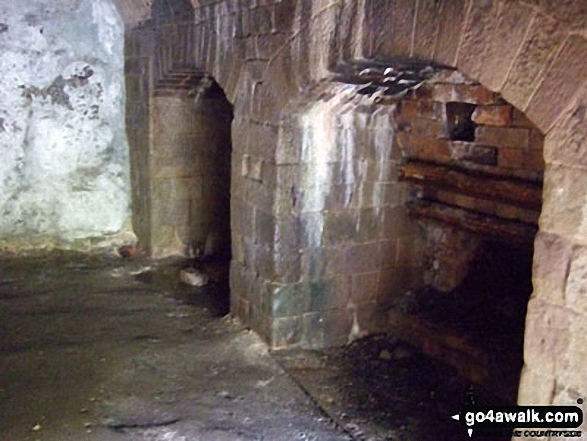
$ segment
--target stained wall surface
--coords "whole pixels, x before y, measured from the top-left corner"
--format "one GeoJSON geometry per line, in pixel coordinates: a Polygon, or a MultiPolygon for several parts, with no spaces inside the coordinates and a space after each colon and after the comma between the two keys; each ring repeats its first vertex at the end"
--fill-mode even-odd
{"type": "Polygon", "coordinates": [[[37,0],[28,2],[7,1],[0,4],[0,139],[2,154],[0,166],[0,240],[10,247],[20,244],[55,245],[82,239],[118,233],[125,229],[130,216],[129,204],[128,147],[124,125],[123,31],[124,25],[114,4],[108,0],[59,2],[37,0]]]}
{"type": "MultiPolygon", "coordinates": [[[[148,43],[128,55],[151,59],[156,79],[173,71],[174,65],[189,64],[210,72],[224,89],[235,107],[233,165],[247,154],[251,164],[276,164],[278,139],[286,133],[280,118],[286,106],[314,84],[331,79],[336,66],[349,60],[374,59],[392,61],[398,57],[424,59],[454,67],[500,96],[528,117],[545,137],[544,152],[545,165],[543,205],[535,247],[533,278],[534,291],[528,309],[524,355],[525,363],[519,395],[520,403],[567,404],[586,394],[587,386],[584,367],[587,356],[584,345],[587,316],[585,293],[587,242],[585,208],[587,204],[586,140],[587,73],[587,41],[584,35],[587,24],[587,7],[583,1],[421,0],[417,2],[400,0],[320,1],[295,0],[247,2],[227,0],[195,9],[193,22],[150,28],[148,23],[132,32],[148,43]]],[[[272,331],[274,299],[265,286],[273,281],[269,270],[256,271],[233,260],[233,274],[246,273],[245,283],[235,277],[232,289],[234,313],[249,323],[271,343],[275,342],[272,331]]],[[[261,179],[250,183],[239,167],[233,167],[232,192],[233,214],[238,206],[245,225],[257,225],[256,212],[271,213],[267,223],[273,243],[282,241],[273,209],[279,187],[269,167],[259,167],[261,179]]],[[[303,144],[300,138],[288,141],[292,152],[303,144]]],[[[267,261],[278,262],[274,255],[267,261]]]]}

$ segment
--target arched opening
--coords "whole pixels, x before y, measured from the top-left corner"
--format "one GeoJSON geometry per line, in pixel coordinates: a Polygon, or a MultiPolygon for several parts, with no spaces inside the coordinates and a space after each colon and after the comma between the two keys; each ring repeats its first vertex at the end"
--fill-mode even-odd
{"type": "MultiPolygon", "coordinates": [[[[144,37],[140,30],[134,36],[128,36],[126,64],[128,97],[127,102],[127,119],[128,135],[131,146],[131,170],[133,213],[133,226],[141,249],[154,258],[180,256],[191,260],[184,265],[193,266],[199,275],[215,283],[218,313],[224,315],[229,309],[228,274],[231,255],[230,200],[233,108],[219,84],[213,78],[196,68],[183,65],[161,67],[158,57],[151,60],[140,57],[140,44],[144,44],[144,37]],[[134,47],[132,38],[137,39],[134,47]]],[[[186,275],[188,284],[192,275],[186,275]]]]}
{"type": "MultiPolygon", "coordinates": [[[[455,70],[408,60],[401,63],[357,63],[341,68],[334,84],[321,85],[292,105],[284,121],[282,139],[299,144],[300,166],[284,166],[282,186],[292,195],[283,212],[299,216],[302,254],[300,280],[276,291],[274,318],[275,346],[317,349],[354,342],[346,352],[323,352],[324,377],[334,378],[352,412],[369,421],[363,425],[371,436],[384,426],[392,433],[405,425],[426,440],[425,426],[447,429],[443,436],[467,436],[458,425],[451,427],[448,416],[416,418],[417,397],[389,392],[400,384],[423,386],[424,394],[443,394],[430,402],[429,414],[458,411],[471,387],[479,401],[515,405],[523,361],[523,345],[527,304],[532,291],[533,245],[542,204],[543,160],[543,135],[524,115],[499,96],[455,70]],[[388,376],[402,378],[385,386],[388,376]],[[369,400],[368,412],[358,404],[369,400]],[[432,381],[418,379],[429,374],[432,381]],[[360,392],[348,385],[359,384],[360,392]],[[389,414],[389,405],[398,412],[389,414]]],[[[284,365],[335,415],[345,415],[344,407],[333,404],[337,391],[324,392],[314,374],[304,374],[305,364],[284,354],[284,365]]]]}

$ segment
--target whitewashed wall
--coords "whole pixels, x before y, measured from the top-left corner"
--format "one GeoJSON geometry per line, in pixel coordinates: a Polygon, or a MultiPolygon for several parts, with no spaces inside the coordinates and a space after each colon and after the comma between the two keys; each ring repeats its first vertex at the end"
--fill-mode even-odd
{"type": "Polygon", "coordinates": [[[111,0],[2,0],[0,7],[0,240],[32,243],[35,239],[48,238],[62,242],[120,232],[124,229],[130,215],[129,208],[128,148],[124,126],[124,24],[111,0]]]}

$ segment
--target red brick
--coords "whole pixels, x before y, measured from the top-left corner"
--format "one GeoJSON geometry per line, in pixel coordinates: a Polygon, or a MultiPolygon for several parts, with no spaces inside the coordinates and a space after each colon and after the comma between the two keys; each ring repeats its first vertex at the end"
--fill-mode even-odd
{"type": "Polygon", "coordinates": [[[477,107],[472,116],[472,120],[476,123],[481,125],[502,126],[510,125],[512,118],[512,106],[481,106],[477,107]]]}
{"type": "Polygon", "coordinates": [[[527,148],[529,145],[530,134],[528,129],[479,126],[476,130],[475,137],[477,143],[492,146],[500,147],[523,148],[527,148]]]}
{"type": "Polygon", "coordinates": [[[403,100],[400,105],[400,114],[402,118],[414,118],[420,116],[420,101],[414,100],[403,100]]]}
{"type": "Polygon", "coordinates": [[[424,160],[428,160],[441,163],[447,163],[450,159],[449,141],[442,139],[428,138],[413,136],[407,137],[405,146],[408,156],[424,160]]]}
{"type": "Polygon", "coordinates": [[[524,161],[523,168],[531,170],[541,170],[541,171],[545,169],[545,164],[543,152],[539,150],[524,151],[524,161]]]}
{"type": "Polygon", "coordinates": [[[448,102],[461,102],[480,105],[485,104],[494,104],[497,100],[497,96],[492,92],[481,85],[453,84],[445,84],[441,83],[434,86],[433,94],[433,98],[435,101],[448,102]]]}
{"type": "Polygon", "coordinates": [[[422,137],[437,138],[445,136],[444,129],[444,125],[440,121],[423,118],[413,118],[409,124],[410,128],[410,132],[412,136],[422,137]]]}
{"type": "Polygon", "coordinates": [[[514,127],[536,129],[535,124],[529,120],[525,113],[516,108],[513,108],[512,123],[511,125],[514,127]]]}
{"type": "Polygon", "coordinates": [[[498,167],[517,168],[524,168],[525,151],[518,149],[499,149],[498,154],[498,167]]]}
{"type": "Polygon", "coordinates": [[[496,213],[498,217],[501,217],[507,219],[517,219],[519,216],[519,211],[518,207],[512,205],[504,204],[499,204],[497,207],[496,213]]]}
{"type": "Polygon", "coordinates": [[[477,201],[476,201],[475,197],[459,194],[457,194],[455,199],[456,205],[462,208],[471,210],[475,210],[477,205],[477,201]]]}

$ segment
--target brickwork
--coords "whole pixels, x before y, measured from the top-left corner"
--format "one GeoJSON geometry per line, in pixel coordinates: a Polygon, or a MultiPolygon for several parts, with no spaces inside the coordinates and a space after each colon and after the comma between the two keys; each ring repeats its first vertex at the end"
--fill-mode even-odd
{"type": "MultiPolygon", "coordinates": [[[[534,297],[529,306],[525,366],[521,382],[520,401],[548,404],[587,389],[580,365],[584,352],[580,347],[585,313],[580,306],[581,290],[574,281],[581,280],[580,252],[561,258],[559,250],[579,249],[587,242],[583,217],[585,202],[585,72],[586,50],[582,31],[587,27],[583,1],[498,1],[472,5],[472,0],[403,2],[305,1],[290,0],[245,2],[226,0],[195,8],[193,22],[184,27],[172,23],[165,29],[144,23],[137,33],[142,33],[140,48],[129,38],[128,60],[148,58],[155,79],[182,65],[192,65],[214,76],[235,106],[232,195],[233,251],[232,276],[233,311],[276,346],[302,340],[303,329],[320,324],[316,336],[347,335],[349,316],[340,309],[274,318],[273,271],[290,280],[285,268],[307,268],[310,257],[293,258],[287,265],[273,253],[282,244],[280,231],[296,231],[309,224],[322,225],[311,212],[293,220],[279,214],[290,198],[305,199],[278,182],[301,168],[295,163],[302,145],[295,128],[279,119],[303,91],[329,76],[329,68],[339,62],[370,57],[384,59],[399,55],[428,59],[453,66],[481,82],[529,117],[546,137],[544,150],[546,160],[543,210],[539,228],[552,241],[566,246],[537,246],[535,261],[538,269],[548,266],[548,262],[568,262],[569,272],[534,271],[534,297]],[[272,229],[271,235],[256,226],[262,223],[272,229]],[[568,289],[564,304],[557,295],[568,289]],[[550,286],[558,287],[551,298],[550,286]],[[395,19],[397,26],[386,25],[395,19]]],[[[487,144],[498,134],[509,137],[509,145],[458,144],[437,138],[434,143],[413,142],[418,155],[434,155],[437,162],[449,164],[456,160],[467,169],[536,180],[541,160],[537,152],[542,138],[531,130],[527,137],[518,129],[530,130],[528,123],[515,109],[511,114],[492,93],[475,91],[456,82],[419,97],[426,102],[459,100],[480,106],[502,106],[498,109],[480,109],[474,117],[483,128],[478,133],[487,144]]],[[[130,92],[138,114],[130,117],[129,133],[136,142],[135,163],[144,163],[148,157],[141,152],[145,127],[143,115],[150,108],[136,91],[130,92]]],[[[427,120],[436,111],[434,105],[415,103],[403,106],[427,120]]],[[[323,261],[324,270],[331,271],[346,260],[327,249],[323,261]]],[[[143,1],[132,12],[128,1],[123,8],[130,24],[145,16],[143,1]]],[[[374,284],[374,275],[367,272],[358,274],[353,286],[374,284]]],[[[333,214],[327,222],[344,234],[346,221],[333,214]]],[[[140,214],[150,197],[145,192],[134,196],[140,214]]],[[[499,210],[517,218],[532,219],[507,207],[499,210]]],[[[342,188],[336,197],[323,198],[331,206],[339,205],[342,188]]],[[[425,139],[426,125],[415,123],[415,130],[425,139]]],[[[140,90],[137,74],[127,84],[140,90]]],[[[323,340],[313,336],[309,345],[318,346],[323,340]]],[[[297,247],[294,239],[282,242],[288,247],[297,247]]],[[[398,143],[405,142],[405,134],[398,134],[398,143]]],[[[443,128],[436,120],[429,127],[443,128]]],[[[396,183],[381,183],[388,190],[396,183]]],[[[474,202],[461,198],[461,206],[474,202]]],[[[141,178],[135,171],[134,183],[141,178]]]]}
{"type": "MultiPolygon", "coordinates": [[[[498,95],[469,79],[449,72],[439,74],[436,78],[402,101],[398,108],[398,132],[397,139],[404,158],[409,161],[419,161],[446,166],[469,173],[473,176],[498,177],[518,182],[527,182],[531,185],[541,186],[544,172],[544,135],[517,110],[498,95]],[[458,119],[468,118],[469,141],[459,140],[459,131],[452,122],[449,118],[458,119]],[[470,115],[448,114],[449,106],[457,103],[470,105],[470,115]]],[[[492,198],[490,192],[482,196],[448,188],[440,188],[430,183],[421,190],[423,198],[491,216],[537,225],[541,206],[531,209],[523,205],[492,198]]]]}

